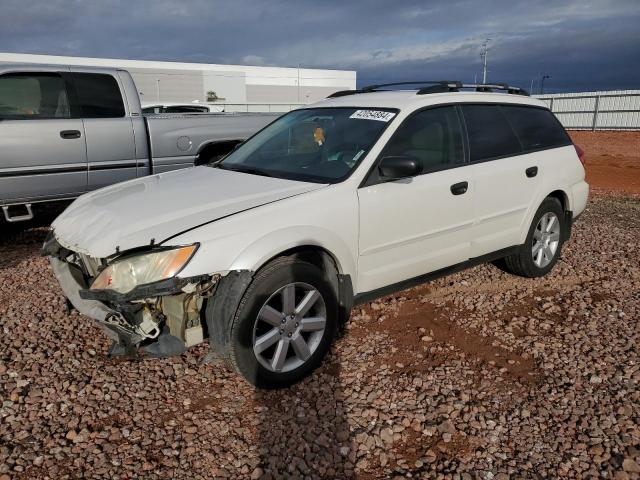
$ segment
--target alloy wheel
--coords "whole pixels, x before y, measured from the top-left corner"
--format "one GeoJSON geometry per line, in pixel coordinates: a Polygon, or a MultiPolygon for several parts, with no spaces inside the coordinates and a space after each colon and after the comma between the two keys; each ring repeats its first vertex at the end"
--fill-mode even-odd
{"type": "Polygon", "coordinates": [[[540,219],[533,233],[532,256],[534,263],[538,268],[543,268],[550,264],[557,252],[560,241],[560,223],[556,214],[552,212],[546,212],[540,219]]]}
{"type": "Polygon", "coordinates": [[[262,306],[254,323],[253,336],[253,350],[256,358],[263,367],[273,372],[288,372],[301,366],[311,357],[320,344],[325,333],[326,323],[326,308],[324,299],[316,288],[306,283],[296,282],[285,285],[272,294],[262,306]]]}

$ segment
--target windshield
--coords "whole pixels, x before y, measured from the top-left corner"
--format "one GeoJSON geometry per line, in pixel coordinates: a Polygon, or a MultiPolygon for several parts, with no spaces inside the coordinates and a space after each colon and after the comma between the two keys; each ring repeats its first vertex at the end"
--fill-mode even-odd
{"type": "Polygon", "coordinates": [[[397,112],[387,109],[345,108],[316,108],[292,111],[280,118],[250,139],[214,166],[220,168],[261,175],[297,180],[324,183],[336,183],[345,179],[351,173],[373,145],[391,120],[395,117],[397,112]]]}

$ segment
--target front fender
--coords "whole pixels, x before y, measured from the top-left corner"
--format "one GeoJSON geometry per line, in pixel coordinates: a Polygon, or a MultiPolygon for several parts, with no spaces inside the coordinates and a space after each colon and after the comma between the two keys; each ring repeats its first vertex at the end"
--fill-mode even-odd
{"type": "Polygon", "coordinates": [[[355,253],[351,252],[346,242],[330,230],[314,226],[292,226],[272,232],[257,239],[238,254],[232,262],[229,270],[247,270],[256,271],[271,259],[290,249],[303,246],[312,246],[319,247],[325,250],[333,257],[336,262],[339,273],[350,275],[352,279],[356,277],[355,253]]]}

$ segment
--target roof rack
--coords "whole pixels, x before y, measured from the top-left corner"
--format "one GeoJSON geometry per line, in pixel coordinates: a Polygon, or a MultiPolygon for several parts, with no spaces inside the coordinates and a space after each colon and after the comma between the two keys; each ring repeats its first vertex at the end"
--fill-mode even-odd
{"type": "Polygon", "coordinates": [[[529,92],[526,90],[519,87],[510,86],[505,83],[495,83],[491,84],[463,84],[460,88],[473,88],[479,92],[492,92],[496,90],[506,90],[506,93],[520,95],[529,96],[529,92]]]}
{"type": "Polygon", "coordinates": [[[398,82],[381,84],[377,84],[366,86],[360,89],[338,91],[328,96],[327,98],[335,98],[350,95],[380,91],[381,88],[393,86],[416,85],[429,85],[429,87],[424,87],[418,91],[420,92],[431,87],[434,91],[430,93],[436,93],[436,90],[440,92],[447,92],[454,91],[462,85],[460,82],[454,81],[424,81],[402,82],[398,82]]]}
{"type": "Polygon", "coordinates": [[[393,86],[416,85],[426,85],[418,89],[416,94],[420,95],[438,93],[457,92],[461,89],[474,89],[478,92],[492,92],[498,90],[503,90],[510,94],[529,96],[529,92],[522,88],[510,86],[504,83],[480,84],[464,84],[458,81],[451,81],[442,80],[438,81],[393,82],[395,83],[378,84],[366,86],[360,89],[337,91],[326,98],[335,98],[350,95],[380,91],[381,88],[393,86]]]}

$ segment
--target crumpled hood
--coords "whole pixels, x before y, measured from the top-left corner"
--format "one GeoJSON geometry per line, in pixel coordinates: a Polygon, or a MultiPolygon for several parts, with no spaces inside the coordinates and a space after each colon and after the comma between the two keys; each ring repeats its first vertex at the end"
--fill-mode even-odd
{"type": "Polygon", "coordinates": [[[142,178],[114,185],[81,196],[53,222],[54,235],[62,246],[99,259],[115,254],[117,248],[121,251],[154,243],[159,244],[175,234],[244,210],[324,187],[325,185],[266,177],[202,166],[142,178]]]}

